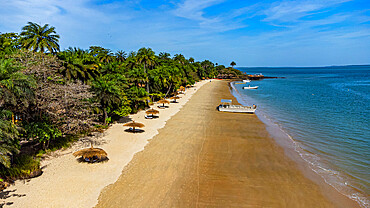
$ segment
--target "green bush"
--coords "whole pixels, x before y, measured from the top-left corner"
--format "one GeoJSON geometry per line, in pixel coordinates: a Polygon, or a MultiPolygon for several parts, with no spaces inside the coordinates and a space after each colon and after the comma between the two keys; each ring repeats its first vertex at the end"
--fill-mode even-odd
{"type": "Polygon", "coordinates": [[[40,169],[40,160],[28,155],[18,155],[14,157],[13,163],[10,168],[6,168],[5,166],[1,166],[0,169],[0,176],[3,178],[11,179],[12,180],[20,178],[27,178],[35,171],[40,169]]]}

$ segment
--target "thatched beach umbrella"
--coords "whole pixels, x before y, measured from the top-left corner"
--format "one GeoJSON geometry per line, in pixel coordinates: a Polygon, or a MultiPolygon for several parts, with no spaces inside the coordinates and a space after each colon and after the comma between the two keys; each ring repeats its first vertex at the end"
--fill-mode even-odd
{"type": "Polygon", "coordinates": [[[173,101],[176,102],[176,100],[182,98],[178,96],[174,96],[169,99],[171,99],[175,100],[173,101]]]}
{"type": "Polygon", "coordinates": [[[187,86],[186,84],[186,88],[188,88],[192,87],[192,86],[188,84],[187,86]]]}
{"type": "Polygon", "coordinates": [[[98,158],[100,160],[107,157],[107,154],[103,149],[99,148],[94,148],[92,144],[90,148],[86,148],[73,153],[73,156],[78,157],[82,157],[84,160],[89,159],[89,161],[93,161],[94,158],[98,158]]]}
{"type": "Polygon", "coordinates": [[[133,121],[128,123],[127,123],[122,126],[126,126],[131,127],[133,128],[133,132],[135,132],[135,128],[141,128],[145,126],[144,124],[133,121]]]}
{"type": "Polygon", "coordinates": [[[165,104],[169,104],[170,102],[168,100],[162,99],[163,100],[159,100],[158,103],[162,103],[163,104],[163,108],[165,104]]]}
{"type": "Polygon", "coordinates": [[[159,111],[154,109],[150,109],[146,111],[146,114],[154,116],[152,115],[156,114],[159,114],[159,111]]]}

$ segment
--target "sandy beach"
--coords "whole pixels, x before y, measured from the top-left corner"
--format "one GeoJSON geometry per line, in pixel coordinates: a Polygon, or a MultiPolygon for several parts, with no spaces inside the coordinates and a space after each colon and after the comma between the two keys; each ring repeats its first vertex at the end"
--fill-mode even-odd
{"type": "Polygon", "coordinates": [[[318,185],[320,179],[314,182],[299,164],[288,157],[284,149],[277,144],[266,130],[266,126],[254,115],[225,113],[215,110],[221,98],[236,100],[230,93],[227,81],[201,82],[186,92],[176,105],[171,103],[169,109],[160,109],[159,119],[144,120],[145,111],[129,116],[134,120],[145,124],[144,133],[132,134],[124,131],[122,124],[115,124],[107,130],[103,137],[96,139],[96,145],[106,150],[109,158],[108,162],[97,164],[78,163],[71,153],[89,144],[78,143],[68,150],[59,152],[59,156],[44,161],[44,174],[40,177],[25,181],[17,181],[15,185],[5,190],[1,201],[7,207],[179,207],[358,207],[356,203],[340,194],[326,184],[318,185]]]}
{"type": "Polygon", "coordinates": [[[24,208],[28,207],[32,208],[39,207],[67,207],[71,208],[92,207],[96,205],[101,190],[108,185],[114,183],[120,176],[124,167],[130,162],[136,152],[142,151],[149,141],[158,133],[158,129],[163,128],[168,120],[179,111],[182,107],[198,89],[208,82],[199,82],[192,88],[186,91],[185,95],[180,95],[181,99],[176,103],[171,103],[169,108],[165,109],[159,109],[155,106],[152,106],[160,111],[158,119],[144,119],[145,111],[141,111],[129,117],[135,121],[140,122],[145,124],[144,133],[138,133],[134,134],[123,131],[128,128],[120,124],[113,124],[100,138],[85,138],[75,144],[70,148],[66,150],[56,152],[50,158],[42,161],[43,172],[42,176],[28,180],[19,180],[1,193],[1,200],[0,205],[7,207],[20,207],[24,208]],[[90,140],[94,142],[94,146],[102,148],[108,153],[109,161],[102,163],[93,164],[79,163],[72,153],[82,148],[90,147],[90,140]]]}
{"type": "Polygon", "coordinates": [[[302,169],[291,159],[287,157],[283,148],[277,145],[267,132],[265,126],[255,115],[224,113],[216,111],[216,107],[219,103],[221,98],[237,100],[230,94],[227,82],[216,81],[202,87],[184,107],[181,111],[168,121],[165,128],[161,129],[151,142],[146,146],[144,151],[138,153],[124,170],[118,181],[104,189],[99,198],[98,208],[103,207],[358,207],[355,202],[340,194],[319,179],[316,183],[306,177],[309,173],[302,174],[302,169]],[[317,183],[321,183],[320,187],[317,183]]]}

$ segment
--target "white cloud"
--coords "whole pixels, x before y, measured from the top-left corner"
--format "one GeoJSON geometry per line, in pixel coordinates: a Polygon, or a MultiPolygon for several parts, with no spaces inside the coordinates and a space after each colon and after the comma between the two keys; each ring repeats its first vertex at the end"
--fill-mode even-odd
{"type": "Polygon", "coordinates": [[[301,18],[321,11],[319,10],[328,9],[334,6],[347,2],[352,0],[305,0],[303,1],[283,1],[274,3],[267,9],[265,9],[263,13],[266,15],[265,21],[289,22],[289,23],[297,21],[301,18]]]}
{"type": "MultiPolygon", "coordinates": [[[[366,12],[356,11],[336,12],[334,8],[344,5],[345,0],[279,1],[272,3],[259,3],[250,5],[246,2],[236,4],[225,0],[186,0],[179,3],[168,4],[166,0],[160,5],[155,5],[151,8],[137,0],[115,1],[108,3],[96,5],[96,1],[81,0],[0,0],[0,32],[19,32],[28,21],[55,26],[57,32],[61,35],[60,44],[62,49],[72,46],[87,48],[92,45],[98,45],[116,50],[136,50],[141,47],[150,47],[157,52],[166,51],[172,54],[181,53],[187,56],[193,56],[196,60],[209,59],[222,64],[229,64],[232,58],[240,65],[288,65],[300,65],[310,65],[304,58],[309,57],[325,62],[321,51],[330,51],[334,54],[341,50],[352,51],[353,56],[343,53],[341,60],[356,60],[349,58],[370,56],[370,32],[368,27],[369,17],[366,12]],[[315,51],[322,56],[315,55],[315,51]]],[[[334,64],[335,59],[327,59],[334,64]]]]}

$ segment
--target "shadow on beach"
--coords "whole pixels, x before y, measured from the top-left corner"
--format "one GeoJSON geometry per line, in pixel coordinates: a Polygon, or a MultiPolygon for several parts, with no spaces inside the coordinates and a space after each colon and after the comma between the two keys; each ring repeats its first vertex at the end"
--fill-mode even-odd
{"type": "Polygon", "coordinates": [[[97,163],[103,163],[108,161],[109,159],[108,157],[100,158],[102,159],[96,158],[91,160],[87,160],[82,157],[78,158],[77,157],[77,161],[80,163],[86,163],[90,164],[97,163]]]}
{"type": "Polygon", "coordinates": [[[130,128],[128,129],[123,130],[126,132],[133,133],[143,133],[146,131],[141,129],[136,129],[134,130],[130,128]]]}
{"type": "MultiPolygon", "coordinates": [[[[12,193],[17,191],[17,189],[13,189],[15,190],[8,190],[6,191],[4,190],[0,192],[0,199],[4,200],[5,199],[12,197],[23,197],[27,195],[25,194],[18,194],[12,193]]],[[[13,202],[6,202],[4,201],[0,203],[0,208],[4,207],[6,205],[8,206],[13,204],[13,202]]]]}

